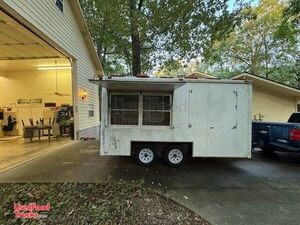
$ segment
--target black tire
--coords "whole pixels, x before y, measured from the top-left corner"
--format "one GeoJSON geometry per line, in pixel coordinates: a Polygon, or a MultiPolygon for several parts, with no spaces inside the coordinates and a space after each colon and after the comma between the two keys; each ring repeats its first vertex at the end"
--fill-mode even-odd
{"type": "Polygon", "coordinates": [[[137,150],[135,152],[135,156],[134,154],[135,160],[139,165],[147,167],[148,166],[152,166],[157,160],[158,156],[156,151],[155,150],[154,146],[150,145],[140,145],[137,150]]]}
{"type": "Polygon", "coordinates": [[[271,146],[267,145],[262,148],[264,154],[269,155],[270,155],[274,154],[274,150],[271,146]]]}
{"type": "Polygon", "coordinates": [[[164,152],[164,160],[167,165],[173,167],[178,167],[184,164],[186,160],[187,156],[187,152],[185,151],[184,150],[182,146],[171,146],[165,151],[164,152]]]}

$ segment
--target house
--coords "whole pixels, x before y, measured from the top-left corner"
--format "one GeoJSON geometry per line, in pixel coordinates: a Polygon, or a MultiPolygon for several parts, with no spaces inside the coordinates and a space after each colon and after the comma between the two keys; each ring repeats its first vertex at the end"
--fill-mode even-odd
{"type": "Polygon", "coordinates": [[[15,132],[11,135],[22,135],[22,126],[38,123],[43,118],[45,123],[52,123],[54,117],[63,112],[57,109],[69,111],[70,115],[74,120],[74,134],[76,139],[84,137],[99,137],[99,90],[97,85],[92,84],[87,80],[103,75],[103,70],[93,44],[78,1],[74,0],[40,0],[36,1],[28,0],[0,0],[0,126],[3,126],[2,121],[6,114],[16,118],[15,132]]]}
{"type": "Polygon", "coordinates": [[[258,120],[280,122],[286,122],[291,114],[296,111],[300,111],[300,90],[277,82],[273,81],[269,79],[254,75],[245,73],[243,73],[232,78],[232,79],[239,80],[244,79],[253,81],[253,99],[252,112],[253,120],[258,120]]]}
{"type": "Polygon", "coordinates": [[[193,72],[189,74],[186,75],[187,78],[202,79],[220,79],[217,77],[213,76],[209,74],[196,71],[194,72],[193,72]]]}

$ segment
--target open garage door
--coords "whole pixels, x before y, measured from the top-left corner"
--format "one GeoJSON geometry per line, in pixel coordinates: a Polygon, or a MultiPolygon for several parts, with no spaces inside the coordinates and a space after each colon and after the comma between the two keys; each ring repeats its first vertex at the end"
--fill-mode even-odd
{"type": "Polygon", "coordinates": [[[8,139],[17,137],[24,138],[31,141],[45,141],[52,140],[52,137],[73,137],[74,135],[72,74],[72,69],[70,61],[61,53],[4,12],[0,10],[0,139],[8,139]]]}

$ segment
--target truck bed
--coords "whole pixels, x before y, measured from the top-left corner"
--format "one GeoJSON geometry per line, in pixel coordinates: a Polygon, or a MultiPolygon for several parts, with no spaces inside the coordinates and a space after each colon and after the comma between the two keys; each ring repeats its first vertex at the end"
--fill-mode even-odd
{"type": "Polygon", "coordinates": [[[252,122],[252,142],[254,147],[260,147],[266,151],[274,151],[274,150],[278,151],[289,152],[300,152],[300,123],[289,123],[267,122],[252,122]]]}

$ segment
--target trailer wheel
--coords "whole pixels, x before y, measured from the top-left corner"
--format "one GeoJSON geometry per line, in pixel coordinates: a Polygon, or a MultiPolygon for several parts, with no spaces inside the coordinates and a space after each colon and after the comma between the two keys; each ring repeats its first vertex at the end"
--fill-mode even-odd
{"type": "Polygon", "coordinates": [[[169,148],[164,152],[164,159],[167,164],[172,167],[177,167],[181,166],[185,162],[187,154],[186,151],[183,150],[181,146],[173,146],[169,148]]]}
{"type": "Polygon", "coordinates": [[[142,166],[150,166],[154,164],[158,158],[157,153],[154,149],[154,147],[150,145],[142,145],[144,146],[140,146],[135,153],[135,159],[138,164],[142,166]]]}

